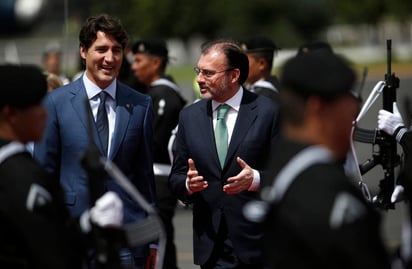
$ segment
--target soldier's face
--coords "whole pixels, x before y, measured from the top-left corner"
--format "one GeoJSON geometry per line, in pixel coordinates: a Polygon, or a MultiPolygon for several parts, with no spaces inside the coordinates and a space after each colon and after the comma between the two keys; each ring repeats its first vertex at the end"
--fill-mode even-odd
{"type": "Polygon", "coordinates": [[[44,60],[45,68],[47,72],[52,73],[58,75],[60,74],[60,54],[58,53],[49,53],[45,58],[44,60]]]}
{"type": "Polygon", "coordinates": [[[152,56],[145,53],[136,53],[134,56],[134,61],[131,67],[137,80],[147,86],[149,86],[154,82],[158,75],[158,70],[160,66],[160,59],[157,57],[152,56]]]}
{"type": "Polygon", "coordinates": [[[350,148],[350,143],[352,126],[353,122],[356,118],[360,110],[360,101],[350,94],[345,94],[345,95],[333,101],[325,113],[327,113],[326,118],[328,123],[329,129],[329,135],[333,141],[331,143],[335,149],[336,154],[340,159],[345,157],[347,153],[350,148]]]}
{"type": "Polygon", "coordinates": [[[18,141],[25,144],[31,141],[35,142],[41,140],[46,124],[47,112],[42,104],[37,104],[24,109],[20,109],[11,107],[7,108],[10,110],[10,120],[17,136],[18,141]]]}
{"type": "Polygon", "coordinates": [[[265,67],[264,61],[262,58],[258,58],[253,54],[249,53],[247,55],[249,63],[249,71],[247,81],[248,84],[252,84],[261,79],[263,79],[262,74],[262,72],[265,67]]]}

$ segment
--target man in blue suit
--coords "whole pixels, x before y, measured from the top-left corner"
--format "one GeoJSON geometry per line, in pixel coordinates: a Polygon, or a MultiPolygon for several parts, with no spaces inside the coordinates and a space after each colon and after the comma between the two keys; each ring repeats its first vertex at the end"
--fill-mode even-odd
{"type": "Polygon", "coordinates": [[[169,181],[170,188],[182,201],[193,204],[194,262],[203,269],[216,268],[262,268],[262,256],[260,242],[262,234],[260,225],[249,221],[243,216],[242,209],[244,204],[256,197],[266,160],[273,150],[272,145],[277,139],[279,130],[278,115],[278,106],[266,97],[257,95],[246,90],[242,86],[248,75],[248,60],[246,55],[235,42],[228,40],[217,40],[203,46],[201,56],[195,69],[202,99],[182,110],[179,121],[179,127],[176,139],[176,152],[169,181]],[[221,107],[228,108],[226,116],[220,116],[221,107]],[[221,134],[226,134],[220,138],[221,134]]]}
{"type": "MultiPolygon", "coordinates": [[[[80,54],[85,63],[85,72],[79,79],[50,93],[46,98],[45,105],[49,114],[46,131],[42,141],[34,145],[34,156],[50,173],[59,178],[65,192],[65,201],[73,217],[78,217],[89,205],[89,193],[87,176],[80,163],[81,156],[90,145],[88,133],[88,122],[92,122],[92,137],[94,142],[102,155],[113,161],[132,183],[150,203],[154,204],[155,196],[152,153],[152,103],[149,97],[139,93],[116,80],[123,58],[123,51],[128,41],[127,35],[120,22],[116,19],[106,15],[101,15],[88,19],[82,27],[79,35],[80,45],[80,54]],[[102,118],[106,123],[106,138],[102,139],[98,132],[99,112],[105,110],[102,118]]],[[[100,183],[100,190],[102,194],[106,191],[114,191],[121,197],[124,207],[124,223],[136,222],[147,217],[145,212],[112,178],[106,177],[100,183]]],[[[135,264],[133,268],[141,268],[145,258],[148,254],[148,247],[140,247],[123,253],[122,260],[127,260],[135,264]]]]}

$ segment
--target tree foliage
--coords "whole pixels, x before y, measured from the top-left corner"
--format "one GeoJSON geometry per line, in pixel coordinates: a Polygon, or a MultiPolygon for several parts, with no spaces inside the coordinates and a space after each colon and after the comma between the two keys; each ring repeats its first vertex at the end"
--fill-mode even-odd
{"type": "Polygon", "coordinates": [[[340,1],[334,0],[336,1],[332,1],[337,15],[337,20],[340,20],[342,22],[359,23],[363,23],[376,24],[379,20],[385,13],[385,9],[386,5],[385,0],[361,0],[363,1],[355,0],[344,0],[340,1]]]}
{"type": "Polygon", "coordinates": [[[306,41],[317,39],[324,29],[334,23],[345,23],[358,24],[362,23],[375,24],[385,16],[392,14],[402,20],[407,20],[412,12],[412,1],[396,0],[292,0],[285,1],[277,0],[256,0],[250,1],[228,0],[212,0],[206,1],[202,0],[132,0],[112,1],[90,0],[75,0],[75,2],[83,2],[89,4],[87,9],[91,14],[106,13],[119,17],[132,37],[149,37],[160,36],[165,38],[176,37],[186,40],[196,34],[207,38],[222,37],[242,38],[252,34],[266,34],[282,41],[282,45],[294,45],[304,40],[306,41]]]}

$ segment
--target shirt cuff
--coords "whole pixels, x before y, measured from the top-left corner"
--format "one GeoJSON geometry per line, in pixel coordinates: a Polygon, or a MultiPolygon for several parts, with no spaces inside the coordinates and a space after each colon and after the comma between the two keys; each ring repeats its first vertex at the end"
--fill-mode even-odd
{"type": "Polygon", "coordinates": [[[394,133],[395,138],[398,143],[399,143],[403,136],[408,130],[408,129],[404,127],[406,126],[401,125],[403,126],[401,126],[397,128],[396,129],[394,133]]]}
{"type": "Polygon", "coordinates": [[[253,180],[251,185],[248,189],[248,191],[258,191],[260,186],[260,175],[258,171],[254,169],[252,169],[253,171],[253,180]]]}

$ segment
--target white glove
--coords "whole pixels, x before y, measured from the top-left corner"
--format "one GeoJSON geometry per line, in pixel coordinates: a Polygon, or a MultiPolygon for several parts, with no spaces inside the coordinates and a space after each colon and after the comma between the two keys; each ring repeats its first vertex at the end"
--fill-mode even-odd
{"type": "Polygon", "coordinates": [[[112,192],[107,192],[100,198],[96,202],[94,207],[90,211],[90,221],[101,227],[121,227],[123,220],[123,204],[121,200],[116,193],[112,192]]]}
{"type": "Polygon", "coordinates": [[[393,113],[387,111],[383,109],[379,110],[378,117],[378,128],[381,130],[385,131],[387,134],[392,135],[394,134],[395,130],[401,126],[404,126],[404,122],[401,115],[400,114],[395,101],[393,104],[393,113]]]}
{"type": "Polygon", "coordinates": [[[404,194],[403,196],[404,191],[404,187],[401,185],[396,185],[393,192],[391,196],[391,202],[394,203],[401,201],[404,199],[404,194]]]}

